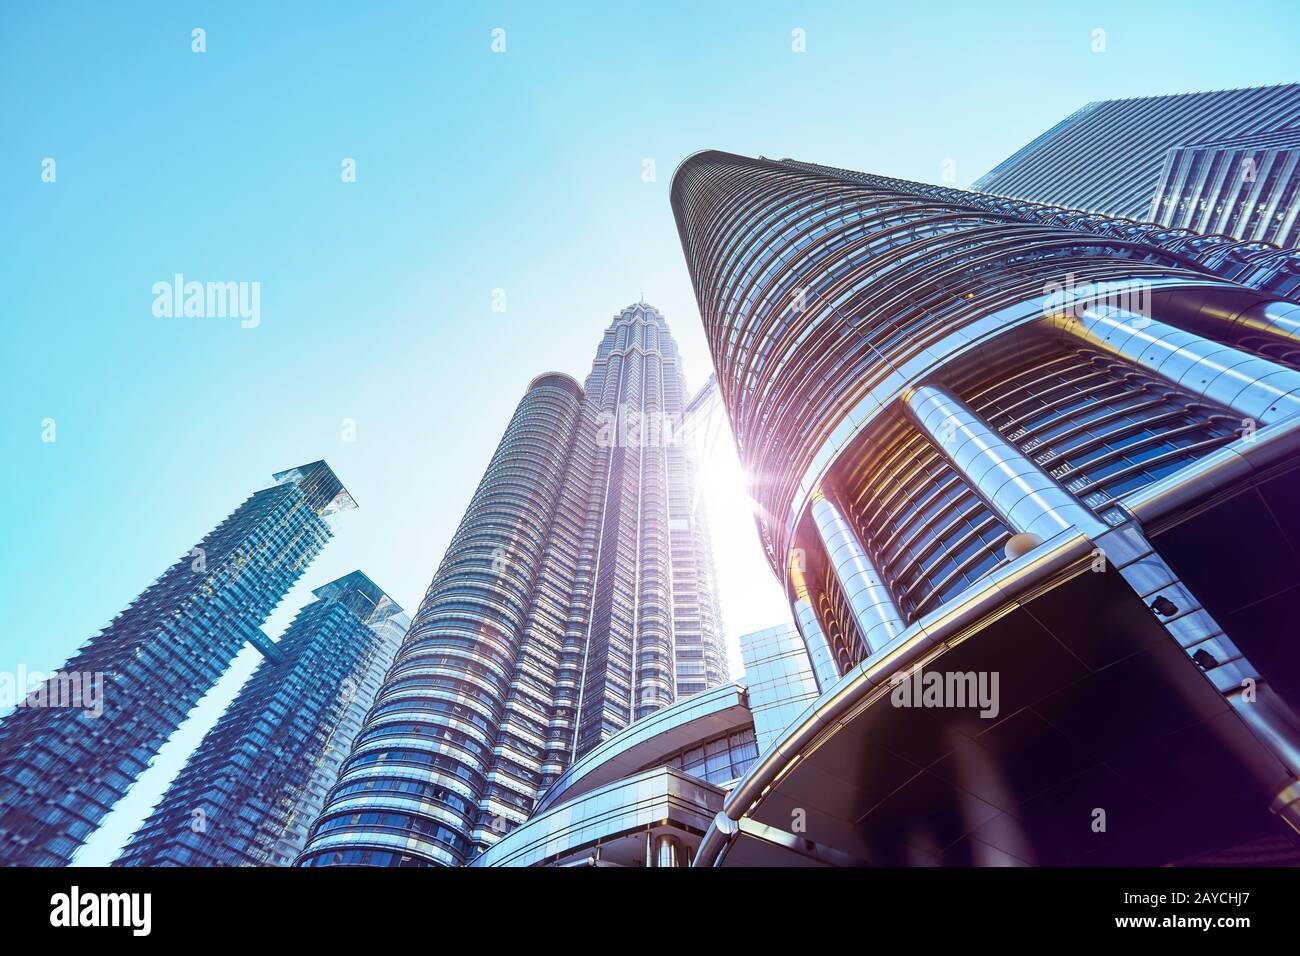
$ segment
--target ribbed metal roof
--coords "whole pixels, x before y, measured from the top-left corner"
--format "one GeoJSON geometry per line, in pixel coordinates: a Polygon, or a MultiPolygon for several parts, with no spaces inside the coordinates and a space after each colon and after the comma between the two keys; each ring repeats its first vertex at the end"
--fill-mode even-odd
{"type": "Polygon", "coordinates": [[[1264,87],[1103,101],[1089,104],[1036,139],[974,183],[974,188],[994,194],[1139,219],[1147,218],[1168,150],[1179,147],[1300,127],[1300,83],[1264,87]]]}

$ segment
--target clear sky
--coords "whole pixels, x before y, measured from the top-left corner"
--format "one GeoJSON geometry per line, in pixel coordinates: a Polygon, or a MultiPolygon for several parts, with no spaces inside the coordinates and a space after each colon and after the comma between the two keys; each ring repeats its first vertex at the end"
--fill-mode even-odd
{"type": "MultiPolygon", "coordinates": [[[[2,439],[9,491],[0,554],[0,670],[53,669],[276,470],[325,457],[361,506],[334,519],[337,535],[265,628],[277,637],[315,586],[358,567],[413,611],[527,381],[545,369],[585,376],[601,332],[616,311],[643,295],[669,318],[694,387],[711,369],[667,197],[672,171],[685,155],[705,147],[815,161],[935,182],[950,159],[962,186],[1089,100],[1295,81],[1300,24],[1292,1],[1273,3],[634,3],[589,5],[469,3],[6,3],[0,7],[0,274],[3,280],[2,439]],[[242,329],[236,319],[155,317],[152,286],[180,272],[192,280],[260,282],[260,325],[242,329]],[[191,51],[194,27],[206,29],[206,53],[191,51]],[[806,53],[792,52],[793,29],[806,30],[806,53]],[[492,29],[505,29],[506,52],[492,52],[492,29]],[[1092,52],[1094,29],[1105,29],[1105,53],[1092,52]],[[43,420],[54,419],[56,442],[42,442],[43,420]],[[356,182],[342,182],[342,163],[355,160],[356,182]],[[505,290],[506,311],[492,311],[495,289],[505,290]]],[[[729,640],[786,616],[725,459],[712,468],[723,609],[729,640]]],[[[109,862],[256,662],[246,651],[79,858],[82,863],[109,862]]]]}

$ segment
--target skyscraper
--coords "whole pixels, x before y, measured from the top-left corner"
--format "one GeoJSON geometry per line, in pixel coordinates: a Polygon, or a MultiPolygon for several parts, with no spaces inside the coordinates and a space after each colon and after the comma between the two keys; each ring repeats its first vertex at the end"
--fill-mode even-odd
{"type": "Polygon", "coordinates": [[[323,460],[275,474],[275,485],[256,492],[164,574],[0,724],[0,861],[10,865],[65,865],[106,814],[126,792],[200,698],[210,690],[244,644],[251,643],[270,656],[278,653],[259,627],[333,534],[324,517],[356,506],[344,487],[323,460]],[[94,707],[84,706],[87,688],[98,688],[94,707]],[[78,701],[67,694],[69,687],[81,689],[78,701]]]}
{"type": "Polygon", "coordinates": [[[567,766],[636,719],[726,680],[725,652],[714,597],[707,524],[695,496],[694,462],[676,434],[687,399],[675,344],[659,311],[641,302],[620,311],[604,334],[584,387],[566,375],[551,373],[535,378],[518,406],[456,532],[300,862],[304,865],[460,865],[529,816],[539,796],[567,766]]]}
{"type": "Polygon", "coordinates": [[[1296,191],[1297,163],[1296,137],[1300,135],[1300,83],[1275,86],[1091,102],[1031,142],[975,182],[974,187],[982,192],[1243,239],[1293,247],[1300,201],[1296,191]]]}
{"type": "Polygon", "coordinates": [[[806,646],[822,696],[732,791],[700,849],[700,862],[753,861],[1160,863],[1286,838],[1278,818],[1300,827],[1300,668],[1279,649],[1296,587],[1300,515],[1292,505],[1300,461],[1300,306],[1227,280],[1190,240],[1182,252],[1102,221],[1054,220],[992,197],[844,170],[709,151],[690,156],[675,174],[671,198],[724,401],[757,504],[759,529],[806,646]],[[949,695],[907,696],[928,672],[949,695]],[[1241,540],[1246,528],[1255,546],[1227,553],[1208,542],[1241,540]],[[788,833],[795,808],[807,830],[788,833]],[[1101,807],[1110,823],[1086,822],[1101,807]]]}
{"type": "Polygon", "coordinates": [[[277,658],[264,660],[196,750],[114,865],[122,866],[288,866],[306,843],[308,828],[315,819],[410,622],[400,607],[359,570],[313,590],[317,600],[302,609],[276,646],[277,658]]]}

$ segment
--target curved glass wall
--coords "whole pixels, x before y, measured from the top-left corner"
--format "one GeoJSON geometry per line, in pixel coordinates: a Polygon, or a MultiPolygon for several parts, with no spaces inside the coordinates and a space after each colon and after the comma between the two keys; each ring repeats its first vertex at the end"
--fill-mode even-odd
{"type": "Polygon", "coordinates": [[[1019,362],[998,373],[984,366],[962,395],[967,404],[1008,440],[1101,517],[1119,524],[1125,519],[1112,503],[1126,494],[1167,475],[1239,437],[1242,426],[1240,416],[1206,402],[1127,363],[1087,348],[1062,346],[1043,335],[1038,342],[1025,341],[1019,362]]]}
{"type": "Polygon", "coordinates": [[[909,623],[981,578],[1002,559],[1002,549],[1011,532],[950,462],[918,431],[905,422],[885,423],[872,447],[872,454],[848,474],[851,486],[857,489],[854,510],[863,538],[893,590],[897,605],[909,623]]]}
{"type": "MultiPolygon", "coordinates": [[[[699,850],[707,865],[724,845],[771,841],[791,797],[843,773],[844,746],[824,747],[827,763],[792,784],[805,758],[859,720],[861,700],[885,700],[885,684],[925,658],[967,649],[995,672],[1009,646],[978,638],[1015,632],[1011,618],[1039,598],[1058,612],[1070,602],[1048,596],[1058,587],[1115,591],[1096,600],[1135,611],[1120,637],[1144,633],[1202,681],[1196,693],[1235,709],[1249,733],[1287,767],[1297,753],[1287,711],[1237,707],[1242,677],[1257,673],[1229,637],[1144,539],[1148,523],[1191,519],[1175,511],[1219,504],[1234,482],[1278,484],[1300,420],[1300,375],[1291,364],[1298,328],[1284,295],[1232,279],[1287,254],[1145,224],[862,173],[708,151],[688,158],[675,175],[671,197],[719,382],[744,466],[753,478],[757,518],[773,569],[784,582],[811,659],[828,646],[841,677],[731,793],[699,850]],[[904,628],[883,643],[872,639],[872,610],[888,611],[890,597],[904,628]],[[1087,573],[1100,552],[1117,575],[1087,573]]],[[[853,805],[831,845],[776,839],[819,861],[871,859],[859,825],[894,787],[857,804],[849,786],[831,791],[853,805]]],[[[936,726],[878,706],[895,729],[891,752],[908,752],[936,726]]],[[[1095,622],[1066,612],[1059,624],[1083,643],[1094,640],[1095,622]]],[[[1060,649],[1021,639],[1012,654],[1060,649]]],[[[1275,807],[1297,805],[1289,783],[1276,793],[1275,807]]],[[[892,833],[907,813],[876,817],[892,833]]],[[[1026,630],[1042,629],[1042,619],[1030,612],[1026,630]]],[[[862,746],[884,741],[871,727],[862,746]]]]}
{"type": "Polygon", "coordinates": [[[748,728],[700,742],[657,762],[652,766],[665,766],[677,769],[712,784],[721,786],[742,777],[758,758],[757,740],[753,728],[748,728]]]}
{"type": "MultiPolygon", "coordinates": [[[[672,201],[724,401],[745,469],[753,476],[758,522],[774,570],[788,586],[796,616],[812,608],[810,656],[828,644],[840,673],[883,645],[835,572],[817,509],[826,494],[838,499],[858,541],[833,540],[841,551],[850,546],[888,587],[898,619],[909,623],[958,597],[1007,560],[1006,543],[1032,519],[1037,538],[1094,518],[1074,498],[1114,523],[1123,517],[1109,503],[1237,439],[1242,418],[1132,362],[1085,347],[1077,330],[1063,331],[1062,306],[1121,296],[1163,309],[1208,310],[1205,302],[1250,310],[1260,297],[1213,274],[1221,249],[1130,228],[1130,223],[964,191],[785,160],[752,159],[710,150],[690,157],[674,176],[672,201]],[[932,414],[924,426],[904,410],[916,388],[965,376],[959,392],[969,404],[967,429],[932,414]],[[992,428],[1008,444],[971,455],[981,428],[992,428]]],[[[1291,388],[1284,375],[1275,375],[1277,390],[1291,388]]],[[[1291,347],[1274,334],[1273,349],[1291,347]]]]}
{"type": "Polygon", "coordinates": [[[688,158],[674,177],[672,200],[722,394],[745,468],[754,477],[762,529],[774,568],[780,575],[790,544],[786,524],[800,478],[860,398],[933,343],[1003,308],[1034,300],[1066,274],[1079,284],[1112,281],[1158,281],[1178,277],[1212,284],[1214,279],[1188,271],[1187,259],[1153,246],[1020,219],[1011,212],[982,208],[975,194],[936,195],[925,185],[868,177],[857,180],[815,167],[711,151],[688,158]]]}

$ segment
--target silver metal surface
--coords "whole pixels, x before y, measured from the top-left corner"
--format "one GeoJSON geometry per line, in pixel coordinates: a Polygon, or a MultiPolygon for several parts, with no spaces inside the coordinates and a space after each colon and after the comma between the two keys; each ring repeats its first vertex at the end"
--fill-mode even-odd
{"type": "Polygon", "coordinates": [[[1255,306],[1241,315],[1238,322],[1250,330],[1267,334],[1294,342],[1300,343],[1300,305],[1282,301],[1274,301],[1255,306]]]}
{"type": "Polygon", "coordinates": [[[864,645],[871,653],[884,646],[905,629],[906,625],[885,582],[876,569],[839,503],[824,490],[822,495],[813,502],[812,511],[814,522],[836,577],[857,621],[864,645]]]}
{"type": "MultiPolygon", "coordinates": [[[[686,835],[703,831],[722,804],[723,790],[671,767],[656,767],[623,778],[537,814],[508,833],[469,863],[475,867],[514,866],[549,866],[592,851],[593,845],[601,846],[600,857],[605,862],[615,862],[616,854],[622,854],[624,865],[639,865],[646,854],[639,837],[647,832],[659,837],[668,826],[678,832],[677,865],[688,865],[690,838],[683,840],[686,835]],[[624,842],[625,836],[639,839],[624,842]]],[[[656,843],[650,858],[658,866],[662,852],[656,843]]]]}
{"type": "Polygon", "coordinates": [[[1050,325],[1096,347],[1134,363],[1192,393],[1230,409],[1260,425],[1272,423],[1300,412],[1300,373],[1244,351],[1115,306],[1100,304],[1073,310],[1073,315],[1056,314],[1047,320],[1050,325]]]}
{"type": "Polygon", "coordinates": [[[819,690],[823,692],[831,687],[841,677],[841,671],[830,643],[820,623],[812,602],[812,595],[806,579],[803,553],[791,554],[788,570],[788,575],[794,594],[793,612],[796,625],[804,643],[819,690]]]}
{"type": "Polygon", "coordinates": [[[793,607],[795,620],[800,634],[803,639],[818,687],[823,692],[833,686],[840,676],[839,669],[829,643],[819,623],[815,612],[807,598],[798,598],[793,607]]]}
{"type": "Polygon", "coordinates": [[[1137,490],[1123,499],[1124,508],[1143,525],[1246,480],[1252,473],[1300,452],[1300,415],[1295,415],[1224,446],[1170,475],[1137,490]]]}
{"type": "Polygon", "coordinates": [[[1232,336],[1244,333],[1256,333],[1292,343],[1300,343],[1300,305],[1285,301],[1259,301],[1253,296],[1245,296],[1232,290],[1205,288],[1188,288],[1171,291],[1164,299],[1161,315],[1180,325],[1186,323],[1213,336],[1216,328],[1232,336]]]}
{"type": "Polygon", "coordinates": [[[958,399],[937,386],[925,385],[911,390],[905,396],[906,407],[916,422],[1002,518],[1018,533],[1031,533],[1045,540],[1071,528],[1077,528],[1089,534],[1102,533],[1107,526],[1017,449],[1012,446],[958,399]]]}

